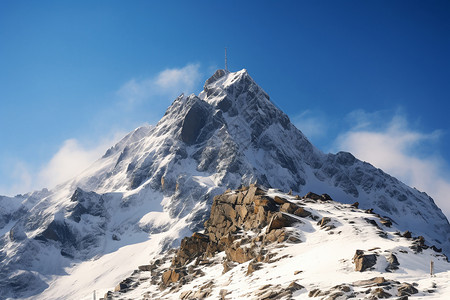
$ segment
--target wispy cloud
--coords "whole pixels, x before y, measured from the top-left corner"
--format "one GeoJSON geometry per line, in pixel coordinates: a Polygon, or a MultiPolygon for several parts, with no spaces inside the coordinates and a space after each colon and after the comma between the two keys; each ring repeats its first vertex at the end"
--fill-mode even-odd
{"type": "Polygon", "coordinates": [[[125,101],[129,105],[136,104],[146,100],[151,100],[152,96],[161,95],[172,97],[178,96],[181,93],[191,93],[201,78],[200,68],[200,64],[188,64],[182,68],[165,69],[155,76],[150,78],[136,79],[132,79],[127,82],[119,89],[117,93],[121,99],[125,101]]]}
{"type": "Polygon", "coordinates": [[[352,129],[338,136],[334,148],[351,152],[357,157],[368,162],[394,176],[406,183],[428,193],[433,198],[446,215],[450,217],[450,202],[448,198],[450,191],[450,177],[447,172],[448,164],[433,148],[442,136],[442,132],[438,130],[427,133],[412,129],[405,116],[399,113],[387,118],[383,113],[367,113],[363,111],[354,111],[348,117],[353,123],[352,129]]]}
{"type": "Polygon", "coordinates": [[[96,144],[90,147],[82,145],[78,140],[74,139],[65,140],[59,149],[48,162],[40,170],[37,175],[37,180],[36,185],[51,188],[63,182],[68,180],[77,175],[87,168],[104,154],[106,150],[114,144],[117,140],[117,134],[116,137],[111,139],[102,139],[96,144]]]}
{"type": "Polygon", "coordinates": [[[294,125],[304,133],[306,137],[312,140],[326,136],[328,130],[327,123],[323,120],[325,120],[324,113],[319,111],[306,110],[292,117],[292,121],[294,125]]]}

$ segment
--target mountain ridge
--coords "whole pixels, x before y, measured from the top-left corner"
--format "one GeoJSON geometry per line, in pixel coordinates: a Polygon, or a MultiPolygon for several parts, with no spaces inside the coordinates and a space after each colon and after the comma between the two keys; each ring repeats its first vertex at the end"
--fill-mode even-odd
{"type": "MultiPolygon", "coordinates": [[[[430,197],[405,185],[393,177],[365,162],[359,161],[349,153],[325,154],[311,144],[301,131],[290,122],[289,117],[274,105],[265,91],[259,87],[245,69],[234,73],[219,70],[205,83],[204,90],[198,95],[181,95],[170,105],[162,119],[154,126],[144,126],[132,131],[82,174],[50,191],[46,190],[21,196],[14,200],[22,203],[1,216],[3,221],[0,256],[5,258],[0,274],[7,278],[0,289],[12,297],[23,297],[43,290],[76,261],[81,263],[106,254],[115,253],[128,244],[137,245],[156,238],[158,242],[147,255],[152,255],[179,243],[181,237],[202,229],[204,220],[211,206],[213,196],[222,193],[227,189],[257,183],[261,185],[299,193],[318,191],[329,194],[345,203],[360,202],[361,207],[374,209],[398,222],[399,227],[414,231],[418,235],[424,235],[427,240],[450,252],[450,224],[430,197]],[[46,250],[55,253],[55,262],[42,267],[46,250]],[[24,283],[18,291],[14,287],[14,282],[24,283]],[[34,285],[40,287],[31,291],[27,288],[34,285]]],[[[13,200],[3,197],[3,202],[13,200]]]]}

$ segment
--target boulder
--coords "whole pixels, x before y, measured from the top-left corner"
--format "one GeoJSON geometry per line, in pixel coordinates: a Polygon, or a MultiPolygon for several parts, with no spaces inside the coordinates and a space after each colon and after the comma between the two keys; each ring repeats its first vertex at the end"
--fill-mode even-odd
{"type": "Polygon", "coordinates": [[[404,231],[406,232],[402,233],[402,236],[406,238],[411,238],[412,236],[411,232],[409,231],[404,231]]]}
{"type": "Polygon", "coordinates": [[[292,203],[285,203],[281,205],[280,210],[280,211],[292,214],[299,208],[298,206],[292,203]]]}
{"type": "Polygon", "coordinates": [[[310,212],[306,210],[301,207],[298,207],[294,212],[293,214],[297,216],[305,218],[311,215],[311,213],[310,212]]]}
{"type": "Polygon", "coordinates": [[[298,291],[299,290],[304,289],[304,286],[301,285],[294,281],[288,286],[288,289],[292,292],[298,291]]]}
{"type": "Polygon", "coordinates": [[[386,268],[386,271],[391,272],[394,270],[397,270],[399,265],[400,265],[396,256],[392,253],[390,253],[386,258],[389,264],[388,265],[386,268]]]}
{"type": "Polygon", "coordinates": [[[388,293],[382,288],[376,288],[372,290],[371,293],[374,296],[378,298],[376,299],[381,299],[388,298],[392,297],[392,295],[388,293]]]}
{"type": "Polygon", "coordinates": [[[276,229],[280,229],[284,227],[289,227],[293,225],[295,223],[300,221],[292,217],[282,213],[275,213],[272,218],[268,226],[266,233],[269,233],[271,230],[276,229]]]}
{"type": "Polygon", "coordinates": [[[274,202],[278,204],[278,205],[282,205],[286,203],[290,203],[289,202],[287,199],[279,197],[280,196],[275,196],[274,198],[274,202]]]}
{"type": "Polygon", "coordinates": [[[319,200],[321,199],[321,195],[320,197],[319,195],[312,192],[308,192],[303,198],[304,199],[309,199],[313,200],[317,201],[315,200],[319,200]]]}
{"type": "Polygon", "coordinates": [[[385,226],[387,227],[391,227],[392,226],[392,222],[388,219],[382,218],[380,218],[380,223],[385,226]]]}
{"type": "Polygon", "coordinates": [[[359,202],[356,202],[352,204],[349,206],[356,208],[357,210],[359,206],[359,202]]]}
{"type": "Polygon", "coordinates": [[[355,263],[355,271],[363,272],[364,271],[372,267],[376,264],[377,260],[377,256],[375,254],[371,254],[365,255],[363,250],[356,250],[356,252],[353,258],[353,262],[355,263]]]}
{"type": "Polygon", "coordinates": [[[168,284],[178,282],[183,275],[181,272],[177,272],[177,271],[173,269],[169,269],[162,274],[162,284],[165,286],[170,285],[168,284]]]}
{"type": "Polygon", "coordinates": [[[375,277],[367,280],[363,280],[357,281],[352,283],[353,286],[367,286],[380,285],[386,282],[386,279],[383,277],[375,277]]]}
{"type": "Polygon", "coordinates": [[[398,287],[398,296],[410,296],[410,295],[418,293],[418,290],[412,285],[408,283],[402,283],[400,287],[398,287]]]}
{"type": "Polygon", "coordinates": [[[331,218],[327,217],[323,217],[317,224],[318,225],[322,228],[327,224],[330,222],[331,222],[331,218]]]}

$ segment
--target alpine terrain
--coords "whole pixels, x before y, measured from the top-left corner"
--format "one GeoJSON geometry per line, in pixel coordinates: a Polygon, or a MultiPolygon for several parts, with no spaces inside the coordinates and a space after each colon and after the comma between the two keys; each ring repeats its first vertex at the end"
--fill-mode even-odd
{"type": "Polygon", "coordinates": [[[46,189],[14,197],[0,197],[0,299],[93,299],[93,294],[120,299],[193,299],[210,297],[214,299],[258,299],[326,297],[382,298],[388,297],[450,297],[448,286],[450,268],[445,255],[450,253],[450,226],[445,216],[428,195],[406,185],[368,163],[359,160],[349,153],[325,154],[313,146],[307,139],[274,104],[244,69],[233,73],[219,69],[205,84],[200,95],[178,96],[156,126],[143,126],[131,132],[79,176],[50,190],[46,189]],[[430,277],[430,261],[434,261],[434,277],[430,277]]]}

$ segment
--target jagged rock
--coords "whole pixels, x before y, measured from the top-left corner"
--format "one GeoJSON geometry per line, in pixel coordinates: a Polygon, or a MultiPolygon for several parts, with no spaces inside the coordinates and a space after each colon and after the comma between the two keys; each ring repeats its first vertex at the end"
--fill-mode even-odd
{"type": "Polygon", "coordinates": [[[372,267],[376,264],[377,258],[375,254],[364,255],[364,251],[362,250],[356,250],[356,252],[353,258],[353,262],[355,263],[355,271],[356,271],[362,272],[372,267]]]}
{"type": "Polygon", "coordinates": [[[288,289],[292,292],[294,292],[298,290],[304,289],[304,286],[301,285],[294,281],[288,286],[288,289]]]}
{"type": "Polygon", "coordinates": [[[383,277],[376,277],[366,280],[362,280],[351,283],[355,286],[367,286],[378,285],[382,284],[386,282],[386,279],[383,277]]]}
{"type": "Polygon", "coordinates": [[[386,258],[389,264],[388,265],[386,268],[386,271],[391,272],[394,270],[397,270],[399,265],[400,265],[396,256],[392,253],[390,253],[386,258]]]}
{"type": "Polygon", "coordinates": [[[257,270],[259,270],[261,267],[261,263],[254,262],[250,262],[252,263],[249,263],[246,275],[250,275],[257,270]]]}
{"type": "Polygon", "coordinates": [[[289,227],[293,225],[295,223],[300,221],[292,217],[285,214],[279,213],[275,213],[272,218],[270,222],[266,232],[270,233],[269,232],[274,229],[279,229],[285,227],[289,227]]]}
{"type": "Polygon", "coordinates": [[[380,223],[385,226],[387,227],[391,227],[392,226],[392,222],[389,220],[384,218],[380,218],[380,223]]]}
{"type": "Polygon", "coordinates": [[[180,247],[176,253],[172,261],[172,265],[179,267],[184,265],[200,255],[204,254],[207,251],[209,243],[209,237],[206,235],[198,233],[194,233],[191,237],[187,237],[182,240],[180,247]]]}
{"type": "Polygon", "coordinates": [[[256,255],[253,249],[238,247],[232,247],[225,249],[225,253],[228,259],[235,262],[242,263],[243,263],[252,259],[256,257],[256,255]]]}
{"type": "Polygon", "coordinates": [[[309,290],[308,296],[311,297],[316,297],[326,295],[326,294],[319,289],[314,289],[310,291],[309,290]]]}
{"type": "Polygon", "coordinates": [[[354,202],[354,203],[349,206],[351,206],[357,209],[358,209],[359,205],[359,202],[354,202]]]}
{"type": "Polygon", "coordinates": [[[320,197],[321,200],[326,201],[332,201],[332,199],[330,195],[326,194],[322,194],[320,197]]]}
{"type": "Polygon", "coordinates": [[[401,235],[406,238],[411,238],[412,236],[411,232],[410,231],[406,231],[401,235]]]}
{"type": "Polygon", "coordinates": [[[299,208],[298,206],[292,203],[285,203],[281,205],[280,210],[280,211],[292,214],[293,213],[299,208]]]}
{"type": "Polygon", "coordinates": [[[319,200],[321,199],[321,195],[320,197],[319,195],[312,192],[308,192],[303,198],[304,199],[319,200]]]}
{"type": "Polygon", "coordinates": [[[223,270],[222,274],[226,273],[227,272],[233,268],[232,262],[231,264],[229,261],[224,261],[223,264],[223,270]]]}
{"type": "Polygon", "coordinates": [[[183,275],[186,275],[181,272],[177,271],[173,269],[169,269],[162,274],[162,284],[165,286],[169,285],[167,284],[178,282],[183,275]]]}
{"type": "Polygon", "coordinates": [[[398,287],[398,296],[410,296],[413,294],[414,294],[418,293],[418,290],[412,285],[408,283],[402,283],[400,287],[398,287]]]}
{"type": "Polygon", "coordinates": [[[376,288],[371,291],[371,293],[374,297],[375,296],[380,299],[387,298],[393,297],[392,296],[392,295],[388,293],[382,288],[376,288]]]}
{"type": "Polygon", "coordinates": [[[272,230],[265,236],[264,241],[269,242],[273,242],[277,241],[278,242],[282,242],[286,240],[286,232],[282,229],[276,229],[272,230]]]}
{"type": "Polygon", "coordinates": [[[278,197],[280,196],[275,196],[274,199],[275,203],[278,203],[276,204],[282,205],[286,203],[289,203],[289,201],[284,198],[278,197]]]}
{"type": "Polygon", "coordinates": [[[189,290],[187,291],[185,291],[180,294],[180,300],[186,300],[190,299],[190,297],[193,293],[193,291],[189,290]]]}
{"type": "Polygon", "coordinates": [[[330,222],[331,222],[331,218],[327,217],[323,217],[317,224],[318,225],[322,228],[327,224],[330,222]]]}
{"type": "Polygon", "coordinates": [[[122,292],[128,289],[129,288],[129,284],[125,281],[120,282],[115,288],[114,291],[117,292],[122,292]]]}
{"type": "Polygon", "coordinates": [[[312,215],[311,214],[310,212],[306,210],[301,207],[298,207],[294,212],[293,214],[297,216],[305,218],[312,215]]]}

